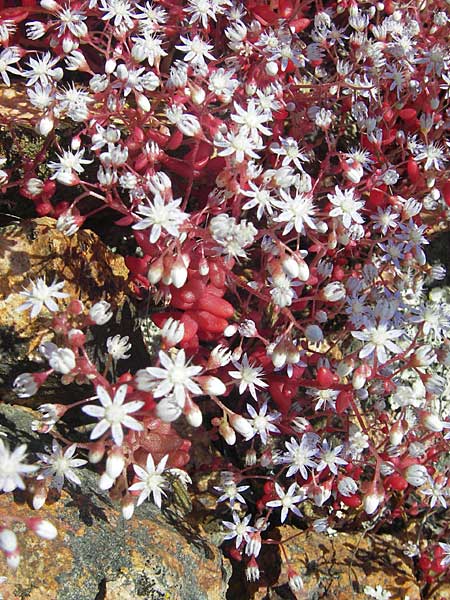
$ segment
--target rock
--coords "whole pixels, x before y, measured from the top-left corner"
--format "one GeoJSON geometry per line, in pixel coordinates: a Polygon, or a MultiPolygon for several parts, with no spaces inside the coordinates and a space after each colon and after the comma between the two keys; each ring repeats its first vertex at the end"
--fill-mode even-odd
{"type": "MultiPolygon", "coordinates": [[[[4,561],[0,556],[0,575],[7,575],[7,580],[0,588],[5,598],[27,600],[153,600],[225,600],[229,569],[219,550],[204,539],[181,517],[168,508],[160,511],[149,501],[138,508],[130,521],[124,521],[117,506],[95,486],[98,476],[87,469],[79,470],[82,487],[64,489],[60,498],[48,503],[39,511],[33,511],[25,499],[16,494],[16,502],[11,494],[0,494],[0,513],[22,518],[39,516],[52,522],[58,528],[58,537],[52,541],[45,541],[28,532],[20,534],[20,526],[16,529],[22,556],[18,570],[14,572],[6,569],[4,561]]],[[[0,423],[15,443],[26,441],[31,452],[43,450],[41,441],[30,432],[31,410],[22,407],[0,406],[0,423]]]]}
{"type": "MultiPolygon", "coordinates": [[[[412,561],[402,553],[402,542],[392,535],[383,534],[377,535],[357,533],[351,534],[339,533],[333,537],[312,532],[300,532],[291,526],[283,526],[278,529],[279,534],[276,539],[287,539],[296,534],[301,533],[284,544],[287,557],[293,569],[302,577],[305,587],[305,597],[318,599],[347,600],[367,600],[363,587],[381,585],[383,589],[391,593],[391,600],[404,600],[408,595],[410,600],[421,600],[420,590],[412,569],[412,561]]],[[[279,580],[274,589],[275,594],[279,589],[281,598],[290,597],[282,594],[283,590],[287,590],[288,577],[285,569],[282,565],[279,580]]],[[[256,594],[253,598],[263,598],[256,594]]],[[[268,564],[275,564],[273,560],[268,564]]]]}
{"type": "Polygon", "coordinates": [[[17,125],[18,121],[26,124],[34,119],[36,120],[42,116],[42,112],[31,104],[24,85],[15,84],[11,86],[0,85],[0,104],[2,107],[2,119],[5,121],[12,121],[17,125]]]}

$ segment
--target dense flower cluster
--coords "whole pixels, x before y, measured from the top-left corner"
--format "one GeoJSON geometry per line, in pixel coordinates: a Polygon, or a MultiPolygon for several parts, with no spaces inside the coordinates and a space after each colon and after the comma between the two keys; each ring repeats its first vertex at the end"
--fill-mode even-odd
{"type": "MultiPolygon", "coordinates": [[[[307,523],[318,531],[342,527],[342,514],[365,526],[376,520],[387,522],[446,506],[450,494],[448,453],[450,434],[448,383],[450,310],[443,296],[429,285],[446,277],[444,266],[429,264],[425,252],[431,233],[448,220],[450,200],[448,173],[449,145],[450,54],[447,43],[448,5],[437,0],[395,8],[392,2],[329,1],[314,3],[213,0],[162,1],[98,0],[75,2],[41,1],[37,11],[0,15],[0,74],[6,86],[13,80],[24,81],[30,102],[41,113],[35,131],[45,139],[48,179],[37,174],[44,155],[23,164],[23,177],[3,163],[0,175],[4,189],[18,187],[23,197],[32,201],[38,214],[56,217],[58,229],[71,236],[95,213],[108,208],[118,213],[115,225],[132,229],[137,252],[125,258],[138,295],[164,307],[151,317],[161,330],[162,346],[154,365],[114,380],[112,365],[132,351],[127,338],[109,338],[105,349],[110,359],[103,375],[84,351],[85,327],[106,324],[112,313],[105,302],[86,309],[62,292],[63,282],[32,281],[22,293],[31,318],[51,314],[55,340],[40,347],[51,369],[43,374],[21,374],[14,384],[19,396],[33,395],[51,371],[61,374],[63,381],[91,382],[96,393],[81,410],[95,420],[89,461],[106,464],[99,486],[121,495],[126,518],[149,496],[159,507],[170,485],[169,470],[181,474],[188,461],[189,442],[178,439],[171,423],[183,415],[191,426],[203,427],[215,443],[240,446],[232,467],[228,458],[210,465],[220,472],[219,501],[227,503],[230,517],[223,522],[233,557],[246,562],[249,581],[259,579],[258,557],[269,525],[302,518],[301,505],[308,502],[316,518],[307,523]],[[71,144],[60,147],[56,134],[62,123],[73,128],[71,144]],[[157,427],[172,441],[146,442],[146,435],[157,427]]],[[[77,482],[74,445],[54,449],[41,476],[77,482]]],[[[66,407],[46,406],[39,430],[50,432],[66,407]]],[[[293,591],[301,589],[301,577],[297,573],[288,579],[293,591]]]]}

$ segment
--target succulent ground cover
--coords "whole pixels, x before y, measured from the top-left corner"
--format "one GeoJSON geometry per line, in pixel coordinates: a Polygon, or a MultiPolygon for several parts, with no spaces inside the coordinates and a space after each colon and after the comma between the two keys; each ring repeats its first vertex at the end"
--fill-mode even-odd
{"type": "MultiPolygon", "coordinates": [[[[104,299],[89,305],[68,293],[61,273],[30,279],[16,308],[47,333],[39,348],[41,368],[20,374],[12,384],[19,399],[35,396],[51,374],[87,392],[79,402],[61,402],[43,404],[33,428],[51,439],[49,453],[33,456],[11,439],[0,440],[0,490],[7,494],[33,483],[33,506],[38,516],[50,490],[79,484],[79,469],[96,468],[99,487],[121,504],[124,519],[139,518],[139,505],[150,500],[159,507],[203,473],[217,475],[212,488],[223,530],[224,552],[242,565],[247,581],[265,580],[258,560],[263,546],[277,546],[287,569],[292,593],[302,598],[302,574],[292,568],[281,540],[271,538],[272,527],[285,523],[328,536],[335,531],[389,530],[420,522],[403,550],[414,559],[425,593],[447,578],[450,561],[448,526],[450,411],[448,382],[450,313],[443,265],[427,258],[427,247],[436,232],[447,229],[450,203],[449,146],[450,57],[447,2],[265,1],[202,0],[145,2],[127,0],[41,1],[10,7],[4,2],[0,14],[0,73],[4,86],[22,86],[34,111],[27,131],[18,120],[2,116],[1,203],[10,215],[52,217],[59,232],[71,237],[81,228],[92,228],[127,262],[131,299],[147,332],[157,331],[156,351],[143,368],[120,368],[134,354],[130,336],[104,335],[97,358],[87,348],[93,330],[98,340],[120,308],[104,299]],[[84,436],[74,426],[78,421],[88,428],[84,436]]],[[[20,563],[19,547],[7,515],[1,515],[0,547],[12,569],[20,563]]],[[[45,538],[57,535],[52,525],[34,516],[25,524],[45,538]]],[[[390,591],[367,586],[366,597],[389,598],[390,591]]]]}

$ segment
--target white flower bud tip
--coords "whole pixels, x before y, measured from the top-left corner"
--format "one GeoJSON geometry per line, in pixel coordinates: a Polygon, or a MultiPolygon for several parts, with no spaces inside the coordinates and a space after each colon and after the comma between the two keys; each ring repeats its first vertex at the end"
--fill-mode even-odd
{"type": "Polygon", "coordinates": [[[199,407],[195,404],[192,401],[188,409],[185,413],[186,421],[193,427],[199,427],[202,423],[203,418],[202,413],[199,407]]]}
{"type": "Polygon", "coordinates": [[[132,517],[134,513],[135,508],[135,504],[131,498],[127,498],[123,501],[122,508],[122,515],[125,520],[130,520],[132,517]]]}
{"type": "Polygon", "coordinates": [[[46,10],[53,11],[57,11],[61,8],[55,0],[41,0],[40,4],[42,8],[46,10]]]}
{"type": "Polygon", "coordinates": [[[250,421],[239,415],[234,412],[229,418],[230,423],[234,430],[242,435],[245,439],[249,439],[254,436],[254,431],[251,425],[250,421]]]}
{"type": "Polygon", "coordinates": [[[228,445],[233,446],[236,442],[236,434],[233,428],[224,420],[223,419],[219,427],[219,434],[223,437],[225,441],[228,445]]]}
{"type": "Polygon", "coordinates": [[[383,497],[376,493],[372,493],[365,496],[363,500],[363,505],[365,512],[369,515],[373,514],[377,509],[379,505],[383,498],[383,497]]]}
{"type": "Polygon", "coordinates": [[[428,412],[423,410],[420,415],[420,419],[423,426],[430,431],[435,432],[440,432],[443,430],[444,426],[442,421],[437,414],[428,412]]]}
{"type": "Polygon", "coordinates": [[[151,106],[150,102],[148,98],[142,94],[136,94],[137,103],[140,109],[144,112],[148,112],[151,110],[151,106]]]}
{"type": "Polygon", "coordinates": [[[156,285],[160,281],[163,276],[164,272],[164,267],[163,260],[160,258],[155,261],[155,262],[151,264],[147,275],[148,280],[151,285],[156,285]]]}
{"type": "Polygon", "coordinates": [[[125,462],[123,454],[120,448],[114,447],[110,452],[106,461],[106,473],[108,477],[114,480],[121,474],[125,466],[125,462]]]}
{"type": "Polygon", "coordinates": [[[46,116],[41,119],[38,123],[36,127],[36,130],[39,135],[41,135],[45,137],[53,130],[54,126],[54,121],[52,117],[46,116]]]}
{"type": "Polygon", "coordinates": [[[110,477],[106,472],[101,475],[101,476],[99,480],[99,486],[100,490],[107,490],[111,488],[114,485],[115,479],[110,477]]]}
{"type": "Polygon", "coordinates": [[[89,452],[88,458],[90,463],[93,464],[98,464],[103,458],[105,452],[105,448],[103,443],[99,442],[100,443],[94,443],[91,448],[89,452]]]}
{"type": "Polygon", "coordinates": [[[0,531],[0,549],[5,552],[10,553],[14,552],[17,548],[17,538],[14,532],[5,528],[0,531]]]}
{"type": "Polygon", "coordinates": [[[26,523],[29,529],[36,533],[40,537],[44,539],[51,540],[55,539],[57,535],[57,530],[55,526],[50,522],[46,520],[37,517],[29,519],[26,523]]]}
{"type": "Polygon", "coordinates": [[[298,278],[299,272],[299,265],[297,261],[292,257],[286,257],[282,262],[282,269],[286,275],[293,279],[298,278]]]}
{"type": "Polygon", "coordinates": [[[238,325],[234,324],[227,326],[222,334],[226,337],[231,337],[236,333],[238,329],[238,325]]]}
{"type": "Polygon", "coordinates": [[[219,378],[212,376],[206,376],[204,377],[199,377],[198,380],[204,392],[208,395],[219,396],[225,394],[226,390],[226,386],[219,378]]]}

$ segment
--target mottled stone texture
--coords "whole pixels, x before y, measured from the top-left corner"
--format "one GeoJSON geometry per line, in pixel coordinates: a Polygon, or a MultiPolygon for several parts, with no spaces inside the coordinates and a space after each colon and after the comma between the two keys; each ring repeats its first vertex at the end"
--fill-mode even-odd
{"type": "MultiPolygon", "coordinates": [[[[63,491],[61,498],[49,502],[38,512],[31,510],[28,499],[20,494],[0,494],[0,512],[25,518],[38,515],[49,520],[57,527],[59,534],[54,541],[45,541],[30,533],[16,529],[23,558],[17,572],[8,571],[0,557],[0,574],[9,577],[1,589],[6,599],[41,600],[225,600],[229,569],[219,550],[204,539],[179,516],[170,511],[161,512],[148,501],[138,508],[132,520],[124,522],[118,509],[96,486],[98,475],[83,469],[81,488],[63,491]]],[[[33,415],[29,409],[10,406],[0,406],[0,424],[16,442],[28,442],[31,451],[43,451],[43,444],[32,435],[29,428],[33,415]]]]}
{"type": "MultiPolygon", "coordinates": [[[[357,533],[350,534],[340,533],[333,537],[309,532],[304,532],[288,541],[285,545],[286,555],[295,571],[302,576],[305,586],[304,595],[299,597],[312,600],[367,600],[364,590],[365,585],[375,587],[379,585],[391,593],[391,600],[404,600],[408,595],[410,600],[421,600],[420,590],[412,569],[412,562],[402,553],[402,542],[394,535],[376,535],[357,533]]],[[[282,567],[277,587],[280,591],[279,598],[293,598],[293,595],[283,595],[283,591],[287,588],[287,574],[282,567]]],[[[294,527],[284,526],[278,529],[277,539],[288,539],[299,533],[294,527]]]]}

